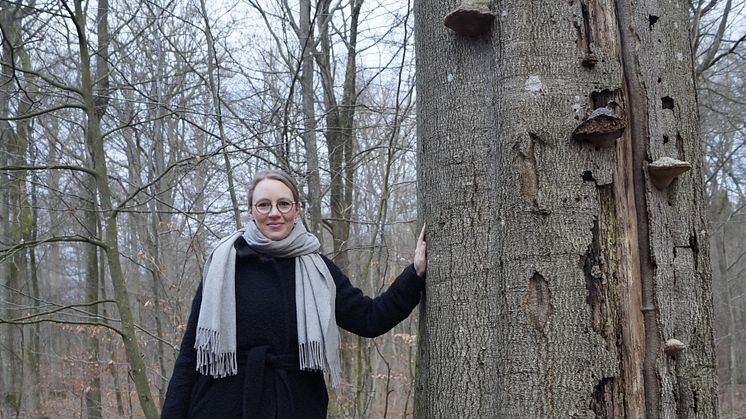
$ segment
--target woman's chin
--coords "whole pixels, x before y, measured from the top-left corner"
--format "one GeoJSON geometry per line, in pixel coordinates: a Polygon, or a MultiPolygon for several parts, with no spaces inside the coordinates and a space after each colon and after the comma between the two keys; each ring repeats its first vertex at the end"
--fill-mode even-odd
{"type": "Polygon", "coordinates": [[[277,241],[281,240],[285,238],[289,235],[289,231],[279,230],[264,230],[266,231],[262,231],[263,235],[267,238],[271,240],[277,241]]]}

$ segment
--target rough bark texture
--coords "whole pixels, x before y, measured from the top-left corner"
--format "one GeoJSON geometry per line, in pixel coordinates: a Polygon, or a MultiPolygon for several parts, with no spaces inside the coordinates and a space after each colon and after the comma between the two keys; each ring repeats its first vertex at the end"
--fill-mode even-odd
{"type": "Polygon", "coordinates": [[[716,417],[716,404],[709,267],[704,229],[701,164],[694,91],[685,5],[674,2],[592,0],[556,2],[507,0],[491,4],[497,18],[490,33],[469,39],[443,27],[443,19],[456,3],[416,1],[419,174],[422,208],[428,227],[429,265],[426,308],[423,312],[416,403],[416,417],[716,417]],[[647,177],[646,164],[664,156],[690,161],[692,168],[665,190],[656,189],[647,177]],[[612,136],[603,124],[585,124],[581,138],[572,136],[578,127],[598,112],[621,119],[612,136]],[[675,358],[663,353],[663,342],[671,337],[683,341],[689,348],[675,358]]]}

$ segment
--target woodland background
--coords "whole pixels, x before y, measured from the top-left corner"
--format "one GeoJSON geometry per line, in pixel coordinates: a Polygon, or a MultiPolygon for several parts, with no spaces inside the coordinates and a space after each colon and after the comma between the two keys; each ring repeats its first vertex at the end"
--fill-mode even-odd
{"type": "MultiPolygon", "coordinates": [[[[157,406],[162,401],[205,256],[215,241],[245,222],[246,184],[255,171],[273,166],[291,172],[303,187],[306,224],[321,237],[324,249],[367,294],[378,294],[411,259],[417,232],[414,42],[411,1],[367,0],[332,1],[230,0],[216,4],[193,0],[0,2],[2,38],[0,101],[0,417],[142,417],[136,375],[141,372],[157,406]],[[141,356],[145,370],[128,372],[133,352],[141,356]],[[94,177],[108,184],[104,195],[94,177]]],[[[681,33],[691,39],[700,109],[711,248],[721,416],[746,416],[746,169],[745,2],[729,0],[689,1],[691,20],[681,33]]],[[[416,314],[385,336],[370,340],[344,335],[344,383],[331,407],[333,417],[404,417],[412,414],[416,314]]]]}

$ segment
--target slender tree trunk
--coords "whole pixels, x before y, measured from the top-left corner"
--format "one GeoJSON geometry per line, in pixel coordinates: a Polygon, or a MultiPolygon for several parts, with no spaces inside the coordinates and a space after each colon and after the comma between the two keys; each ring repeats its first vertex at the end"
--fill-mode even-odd
{"type": "MultiPolygon", "coordinates": [[[[350,221],[352,214],[352,196],[355,169],[353,159],[355,136],[354,132],[355,110],[357,103],[356,75],[357,69],[357,26],[363,0],[356,0],[350,3],[350,21],[349,38],[346,43],[347,47],[346,66],[341,100],[337,102],[331,61],[332,47],[329,31],[330,19],[330,1],[324,0],[318,6],[320,10],[317,21],[320,51],[315,55],[320,72],[324,95],[324,103],[326,111],[326,137],[330,174],[330,195],[331,218],[330,223],[333,243],[334,261],[344,271],[349,271],[350,265],[348,250],[348,242],[350,235],[350,221]]],[[[362,417],[364,409],[364,391],[366,375],[364,371],[369,363],[369,355],[366,346],[357,337],[344,332],[341,337],[342,353],[342,368],[345,380],[353,385],[353,395],[343,395],[344,399],[352,401],[349,412],[342,413],[355,417],[362,417]]]]}
{"type": "Polygon", "coordinates": [[[207,45],[207,75],[209,83],[209,88],[212,96],[220,138],[225,167],[225,174],[228,186],[228,192],[232,203],[234,223],[237,229],[241,228],[240,208],[235,190],[232,166],[228,151],[228,143],[226,137],[222,116],[222,103],[220,95],[220,72],[215,50],[215,42],[212,32],[206,7],[205,0],[200,0],[201,12],[204,20],[207,45]]]}
{"type": "MultiPolygon", "coordinates": [[[[147,220],[148,224],[143,230],[148,248],[153,297],[153,313],[155,322],[156,333],[159,338],[157,342],[157,357],[161,380],[157,386],[160,402],[164,400],[168,382],[168,374],[165,358],[164,331],[162,317],[162,306],[164,285],[162,271],[167,266],[162,262],[169,259],[163,257],[163,250],[161,244],[161,228],[168,229],[171,221],[167,215],[169,205],[173,206],[172,193],[168,191],[169,177],[152,183],[152,196],[159,197],[149,202],[150,213],[147,220]]],[[[153,156],[148,167],[148,183],[152,182],[165,171],[166,163],[166,154],[165,147],[167,142],[165,118],[167,113],[160,103],[153,106],[154,131],[153,156]]],[[[168,89],[163,83],[166,64],[161,39],[157,38],[156,45],[158,60],[157,72],[158,76],[154,82],[156,97],[166,98],[164,91],[168,89]]],[[[160,28],[160,19],[157,24],[160,28]]]]}
{"type": "Polygon", "coordinates": [[[311,21],[311,0],[300,0],[299,31],[298,35],[301,51],[301,71],[300,78],[303,114],[303,139],[306,161],[306,171],[308,190],[307,200],[310,229],[323,245],[323,232],[321,228],[322,215],[321,210],[321,191],[316,132],[317,127],[316,123],[313,54],[315,43],[313,28],[311,21]]]}
{"type": "MultiPolygon", "coordinates": [[[[100,354],[100,347],[98,334],[93,333],[87,338],[88,356],[88,363],[91,367],[89,371],[90,382],[88,383],[85,398],[86,413],[88,418],[102,418],[102,400],[100,371],[98,363],[100,354]]],[[[85,299],[88,303],[99,300],[99,291],[100,285],[98,253],[98,247],[93,245],[85,245],[85,299]]],[[[95,235],[99,232],[98,219],[95,208],[95,181],[91,179],[86,189],[89,194],[84,218],[88,234],[95,235]]],[[[92,322],[98,321],[98,305],[89,305],[87,310],[92,322]]]]}
{"type": "Polygon", "coordinates": [[[354,169],[352,158],[354,139],[354,111],[357,104],[356,77],[356,52],[357,21],[363,0],[357,0],[351,4],[350,29],[350,37],[347,43],[347,64],[341,102],[337,101],[333,77],[334,71],[331,60],[332,48],[329,32],[330,16],[330,0],[323,0],[319,6],[320,10],[317,24],[319,32],[319,42],[320,50],[316,57],[321,75],[326,113],[326,136],[330,173],[330,196],[331,218],[330,222],[333,241],[334,261],[345,272],[349,266],[349,257],[347,249],[350,231],[350,219],[352,208],[352,191],[354,179],[354,169]]]}
{"type": "MultiPolygon", "coordinates": [[[[28,387],[30,388],[29,401],[29,410],[41,418],[47,417],[44,407],[46,388],[43,384],[41,369],[42,355],[41,334],[41,324],[37,323],[29,326],[29,349],[27,353],[28,368],[29,372],[28,377],[28,387]]],[[[37,312],[41,306],[40,299],[42,296],[40,292],[38,269],[39,267],[36,255],[36,248],[29,249],[29,272],[30,292],[33,299],[33,304],[37,312]]],[[[38,212],[34,209],[32,217],[32,226],[30,238],[34,242],[37,238],[38,212]]],[[[32,208],[36,208],[36,195],[32,193],[32,208]]]]}
{"type": "MultiPolygon", "coordinates": [[[[19,351],[23,351],[22,328],[14,325],[3,325],[0,329],[2,360],[2,391],[0,405],[9,417],[20,413],[23,384],[23,358],[19,351]]],[[[18,65],[19,29],[18,25],[19,13],[16,7],[6,5],[0,9],[0,25],[3,29],[2,46],[2,65],[0,81],[0,117],[9,118],[11,109],[11,89],[15,88],[12,80],[14,68],[18,65]]],[[[9,176],[5,172],[0,175],[0,190],[3,196],[1,201],[0,220],[2,227],[0,238],[6,245],[21,242],[23,227],[22,203],[23,196],[21,190],[23,183],[19,179],[26,177],[22,171],[9,176]]],[[[11,303],[8,307],[23,307],[23,302],[19,295],[25,262],[25,251],[22,250],[0,262],[0,277],[4,285],[0,294],[7,301],[11,303]]],[[[25,151],[25,144],[19,144],[19,138],[6,119],[0,122],[0,153],[5,164],[18,164],[25,151]]],[[[18,315],[17,311],[9,308],[3,315],[12,318],[18,315]]]]}
{"type": "Polygon", "coordinates": [[[688,22],[687,9],[676,2],[637,2],[603,0],[557,3],[537,1],[500,3],[494,10],[495,22],[483,36],[460,35],[442,25],[452,2],[416,2],[419,179],[421,205],[428,228],[428,284],[420,335],[415,410],[417,417],[716,417],[710,276],[702,208],[701,153],[698,136],[691,53],[687,38],[679,35],[688,22]],[[648,164],[664,156],[689,161],[693,167],[666,188],[657,189],[648,175],[648,164]],[[681,353],[664,352],[665,342],[673,337],[689,347],[681,353]]]}
{"type": "Polygon", "coordinates": [[[151,393],[144,363],[136,337],[134,323],[129,296],[119,256],[119,244],[117,222],[117,213],[112,204],[112,195],[108,182],[108,173],[101,129],[99,122],[99,102],[94,94],[95,87],[91,72],[91,59],[85,34],[85,18],[80,0],[74,0],[74,11],[68,9],[76,27],[81,58],[80,72],[82,87],[82,98],[85,106],[87,119],[86,140],[88,150],[92,158],[97,187],[99,205],[103,219],[103,239],[111,281],[115,292],[115,298],[121,321],[121,335],[130,365],[130,375],[135,385],[142,410],[146,418],[154,419],[159,416],[151,393]]]}
{"type": "MultiPolygon", "coordinates": [[[[117,413],[120,418],[125,414],[124,403],[122,395],[125,391],[122,387],[122,385],[118,369],[119,353],[116,343],[113,341],[108,350],[110,358],[110,362],[107,367],[112,378],[113,386],[113,390],[115,397],[117,409],[117,413]]],[[[100,294],[102,299],[108,299],[106,288],[102,280],[100,294]]],[[[108,322],[107,318],[109,318],[106,306],[104,306],[101,312],[104,322],[108,322]]],[[[104,270],[101,265],[99,277],[104,277],[104,270]]]]}
{"type": "Polygon", "coordinates": [[[716,179],[712,186],[711,218],[712,226],[710,240],[711,244],[713,265],[717,268],[713,270],[713,290],[716,308],[720,315],[719,334],[716,338],[725,348],[718,351],[719,364],[725,367],[726,373],[719,376],[722,387],[720,393],[720,404],[723,417],[731,417],[737,413],[737,398],[736,394],[738,363],[736,353],[737,345],[737,319],[735,313],[732,288],[729,280],[728,269],[729,264],[726,229],[728,228],[728,220],[732,215],[726,192],[720,189],[716,179]]]}
{"type": "MultiPolygon", "coordinates": [[[[99,126],[108,105],[109,86],[108,61],[109,57],[108,52],[109,37],[108,24],[108,0],[98,0],[96,14],[98,48],[95,54],[96,68],[95,84],[94,88],[96,92],[95,99],[96,110],[95,117],[99,126]]],[[[100,352],[100,346],[98,335],[93,334],[88,338],[89,358],[89,363],[92,367],[92,376],[85,395],[86,412],[89,418],[102,418],[102,398],[100,369],[98,363],[100,352]]],[[[100,284],[98,246],[87,245],[85,250],[86,254],[86,302],[98,301],[100,284]]],[[[88,193],[86,207],[85,222],[88,233],[96,238],[100,231],[98,218],[96,210],[96,179],[89,179],[86,190],[88,193]]],[[[93,321],[97,321],[98,311],[98,305],[89,305],[87,310],[93,321]]],[[[95,163],[91,161],[89,165],[93,167],[95,163]]]]}
{"type": "MultiPolygon", "coordinates": [[[[24,364],[14,366],[19,372],[19,392],[20,396],[17,400],[17,408],[38,415],[41,409],[39,382],[40,378],[38,364],[39,359],[38,336],[38,325],[29,325],[20,329],[22,344],[16,348],[23,351],[21,357],[24,364]]],[[[28,171],[15,172],[11,183],[10,202],[12,206],[11,243],[28,242],[32,240],[35,214],[30,202],[29,189],[33,189],[28,182],[28,171]]],[[[16,307],[39,306],[37,277],[35,271],[35,260],[32,255],[34,249],[24,249],[11,257],[10,281],[15,284],[11,288],[11,300],[20,304],[16,307]]],[[[11,137],[10,158],[16,166],[28,166],[30,132],[28,119],[15,122],[15,131],[11,137]]],[[[6,43],[12,43],[8,51],[24,71],[31,70],[30,58],[20,42],[20,28],[17,21],[8,26],[4,26],[4,31],[9,38],[6,43]]],[[[34,77],[30,77],[22,87],[26,93],[17,103],[17,115],[23,115],[29,112],[38,90],[34,77]]],[[[13,7],[16,19],[21,15],[13,7]]]]}

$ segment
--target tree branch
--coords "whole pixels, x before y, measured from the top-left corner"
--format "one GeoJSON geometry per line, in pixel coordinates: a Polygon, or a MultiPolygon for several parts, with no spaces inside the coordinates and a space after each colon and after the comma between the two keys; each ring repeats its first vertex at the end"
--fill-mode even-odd
{"type": "Polygon", "coordinates": [[[46,166],[0,166],[0,171],[18,171],[41,170],[67,170],[78,171],[86,173],[94,176],[96,175],[95,171],[85,167],[80,166],[66,165],[50,165],[46,166]]]}
{"type": "Polygon", "coordinates": [[[35,318],[52,314],[65,310],[69,309],[73,309],[81,307],[89,307],[95,305],[107,303],[116,303],[116,301],[108,299],[106,300],[102,300],[94,301],[87,303],[76,304],[72,304],[64,306],[61,306],[55,309],[42,312],[36,313],[26,316],[6,321],[7,322],[25,322],[35,318]]]}
{"type": "Polygon", "coordinates": [[[93,322],[75,321],[71,321],[56,319],[40,319],[28,321],[24,321],[6,320],[0,317],[0,324],[25,325],[44,323],[66,324],[79,325],[83,325],[101,327],[111,330],[124,338],[123,332],[113,326],[103,323],[93,322]]]}
{"type": "Polygon", "coordinates": [[[23,241],[13,246],[5,248],[0,248],[0,262],[4,262],[7,258],[12,256],[16,252],[24,248],[33,247],[46,243],[65,242],[79,242],[93,244],[107,251],[108,247],[105,243],[90,237],[86,237],[79,235],[74,235],[72,236],[63,236],[51,237],[43,239],[30,241],[23,241]]]}
{"type": "Polygon", "coordinates": [[[71,104],[66,104],[58,106],[31,113],[29,113],[16,117],[0,118],[1,121],[21,121],[33,118],[39,116],[54,112],[58,110],[71,108],[85,110],[85,108],[83,105],[71,104]]]}

